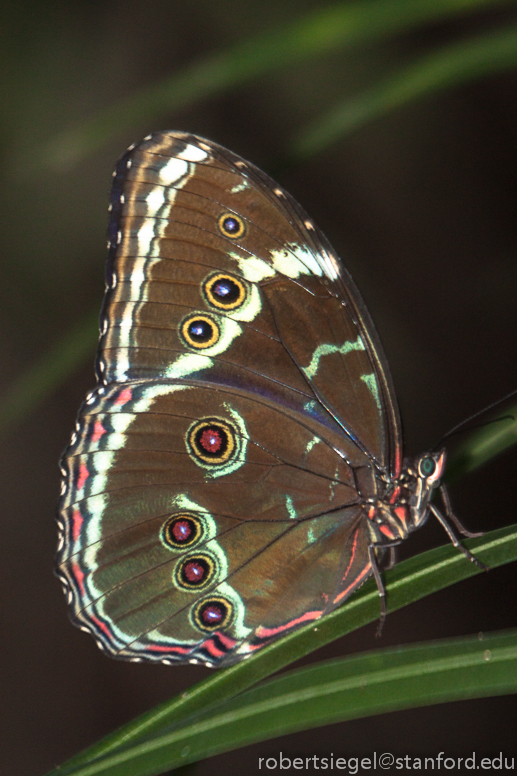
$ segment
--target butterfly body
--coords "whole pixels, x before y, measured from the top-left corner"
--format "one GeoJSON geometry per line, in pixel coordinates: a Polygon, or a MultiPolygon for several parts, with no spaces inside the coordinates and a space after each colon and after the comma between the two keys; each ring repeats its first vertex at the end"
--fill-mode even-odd
{"type": "Polygon", "coordinates": [[[302,624],[316,619],[340,604],[373,573],[379,581],[377,559],[427,519],[432,490],[439,484],[445,461],[443,452],[402,463],[400,422],[388,367],[372,323],[355,285],[327,242],[297,203],[257,168],[211,142],[184,133],[166,132],[150,136],[126,153],[115,170],[112,193],[106,294],[101,317],[101,335],[96,365],[98,385],[83,404],[73,438],[62,459],[63,487],[59,516],[61,532],[58,566],[76,624],[93,634],[102,648],[124,659],[228,665],[302,624]]]}

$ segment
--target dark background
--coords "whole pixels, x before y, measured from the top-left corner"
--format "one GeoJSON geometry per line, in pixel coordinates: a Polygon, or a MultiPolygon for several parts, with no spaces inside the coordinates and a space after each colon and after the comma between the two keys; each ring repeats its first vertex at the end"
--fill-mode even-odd
{"type": "MultiPolygon", "coordinates": [[[[220,142],[271,173],[286,154],[293,134],[333,101],[359,90],[398,65],[454,39],[516,20],[515,11],[493,10],[434,25],[344,54],[339,52],[265,76],[193,107],[138,122],[67,172],[32,170],[25,161],[59,132],[201,57],[319,7],[317,0],[224,0],[193,3],[77,0],[67,2],[19,3],[3,12],[2,253],[0,272],[0,388],[6,391],[10,383],[91,310],[101,307],[107,198],[113,163],[129,144],[155,129],[186,129],[220,142]]],[[[374,122],[302,164],[284,170],[279,181],[302,203],[343,257],[362,292],[384,343],[401,407],[408,455],[429,449],[453,424],[517,387],[517,73],[493,76],[415,103],[374,122]]],[[[60,586],[52,573],[56,534],[54,516],[59,484],[57,460],[68,440],[79,404],[93,383],[94,344],[89,359],[2,439],[1,494],[1,642],[2,700],[0,774],[37,776],[133,717],[207,676],[205,668],[124,664],[104,657],[89,637],[70,626],[60,586]]],[[[189,773],[258,773],[258,756],[372,755],[373,751],[418,755],[515,754],[516,702],[511,695],[394,713],[288,736],[193,765],[189,773]]],[[[515,566],[506,566],[457,585],[389,616],[381,646],[501,629],[515,625],[515,566]]],[[[471,530],[487,530],[515,522],[515,453],[511,451],[453,486],[451,493],[457,513],[471,530]]],[[[319,651],[317,660],[378,647],[371,625],[319,651]]],[[[429,524],[402,549],[404,556],[445,541],[440,527],[429,524]]]]}

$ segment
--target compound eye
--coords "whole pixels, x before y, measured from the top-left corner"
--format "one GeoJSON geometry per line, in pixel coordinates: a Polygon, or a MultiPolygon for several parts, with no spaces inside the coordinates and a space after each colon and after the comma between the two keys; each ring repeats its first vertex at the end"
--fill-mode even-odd
{"type": "Polygon", "coordinates": [[[432,457],[428,456],[421,459],[419,463],[419,473],[421,477],[427,478],[431,477],[436,471],[437,467],[436,461],[432,457]]]}

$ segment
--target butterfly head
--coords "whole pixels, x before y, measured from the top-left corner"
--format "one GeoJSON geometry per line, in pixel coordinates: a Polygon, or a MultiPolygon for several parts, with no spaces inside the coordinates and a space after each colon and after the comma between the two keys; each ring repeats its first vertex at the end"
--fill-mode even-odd
{"type": "Polygon", "coordinates": [[[434,489],[439,486],[444,471],[447,453],[443,450],[436,452],[423,454],[415,459],[405,472],[408,479],[408,486],[411,492],[408,502],[410,507],[410,531],[420,527],[426,520],[429,514],[428,505],[434,489]]]}

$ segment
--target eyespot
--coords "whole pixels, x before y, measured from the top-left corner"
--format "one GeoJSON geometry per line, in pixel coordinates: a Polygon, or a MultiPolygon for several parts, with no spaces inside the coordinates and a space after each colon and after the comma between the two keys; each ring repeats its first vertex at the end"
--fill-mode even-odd
{"type": "Polygon", "coordinates": [[[195,422],[187,431],[186,442],[188,451],[197,461],[214,466],[219,466],[228,462],[238,451],[236,430],[228,422],[213,418],[207,418],[195,422]]]}
{"type": "Polygon", "coordinates": [[[202,287],[203,295],[209,304],[219,309],[228,310],[235,310],[243,304],[247,296],[247,288],[243,281],[228,274],[222,273],[217,273],[208,277],[204,282],[202,287]]]}
{"type": "Polygon", "coordinates": [[[174,577],[178,586],[184,589],[201,589],[207,586],[213,581],[218,569],[215,560],[212,556],[205,553],[200,553],[183,558],[177,565],[174,572],[174,577]]]}
{"type": "Polygon", "coordinates": [[[208,348],[216,344],[220,336],[220,330],[218,325],[215,320],[207,315],[196,313],[185,318],[180,325],[180,335],[185,344],[189,347],[197,349],[203,349],[208,348]]]}
{"type": "Polygon", "coordinates": [[[192,608],[192,618],[195,626],[201,630],[210,632],[228,627],[233,619],[234,607],[227,599],[220,597],[210,597],[199,602],[192,608]]]}
{"type": "Polygon", "coordinates": [[[435,473],[437,466],[435,461],[432,457],[428,456],[421,459],[419,463],[419,475],[426,478],[431,476],[435,473]]]}
{"type": "Polygon", "coordinates": [[[188,513],[180,513],[170,516],[162,526],[161,535],[162,543],[171,549],[181,549],[192,546],[202,538],[204,532],[202,521],[195,515],[188,513]]]}
{"type": "Polygon", "coordinates": [[[238,239],[245,233],[245,225],[243,220],[237,215],[230,213],[223,213],[218,219],[218,227],[223,236],[233,239],[238,239]]]}

